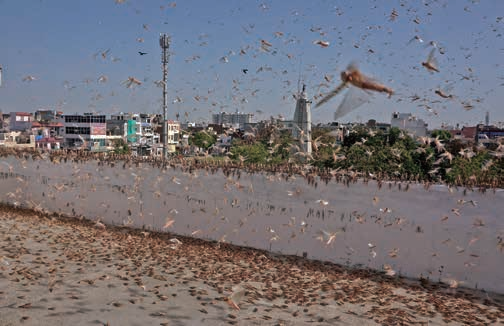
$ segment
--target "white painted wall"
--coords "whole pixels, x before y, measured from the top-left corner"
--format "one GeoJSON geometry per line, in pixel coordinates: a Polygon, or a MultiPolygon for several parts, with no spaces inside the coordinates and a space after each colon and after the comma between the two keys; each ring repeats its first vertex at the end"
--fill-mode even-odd
{"type": "Polygon", "coordinates": [[[328,184],[319,181],[316,188],[300,177],[290,180],[266,174],[248,175],[242,172],[240,177],[227,178],[220,172],[212,174],[202,170],[189,174],[173,168],[163,171],[145,164],[124,169],[121,161],[114,168],[90,162],[79,164],[70,163],[55,165],[48,161],[20,161],[10,156],[1,160],[0,201],[36,204],[53,211],[83,215],[92,219],[101,218],[104,222],[119,224],[128,219],[128,209],[135,226],[147,225],[160,230],[169,216],[176,220],[170,231],[188,235],[198,230],[197,236],[216,240],[224,238],[228,242],[290,254],[308,253],[309,258],[328,260],[342,264],[359,264],[379,269],[386,263],[402,274],[417,277],[422,274],[434,280],[452,278],[465,282],[466,286],[483,288],[504,293],[504,253],[497,249],[497,236],[504,236],[504,193],[502,189],[483,193],[453,189],[453,193],[444,185],[431,186],[427,191],[422,185],[411,185],[406,192],[404,183],[399,191],[398,186],[385,184],[380,190],[374,182],[345,185],[333,181],[328,184]],[[342,228],[346,230],[337,235],[336,240],[328,246],[315,238],[320,230],[335,231],[342,228]],[[14,176],[4,178],[10,166],[17,173],[28,178],[25,182],[14,176]],[[365,220],[362,224],[350,217],[353,212],[363,215],[365,220]],[[486,223],[483,227],[472,226],[477,217],[486,223]],[[388,252],[398,247],[398,258],[390,258],[388,252]],[[368,243],[375,245],[376,258],[372,258],[368,243]],[[476,200],[477,206],[468,203],[460,204],[459,200],[476,200]],[[320,199],[328,201],[326,207],[315,202],[320,199]],[[307,223],[303,234],[301,224],[302,220],[307,223]],[[297,191],[298,195],[289,196],[288,191],[297,191]],[[61,192],[55,188],[64,184],[65,188],[61,192]],[[394,222],[399,218],[405,221],[399,225],[394,222]],[[445,222],[440,221],[443,215],[449,216],[445,222]],[[459,217],[451,209],[460,209],[459,217]],[[476,242],[469,245],[470,240],[477,238],[476,242]],[[381,212],[388,207],[391,213],[381,212]],[[19,195],[9,195],[17,190],[19,195]],[[372,201],[375,196],[379,203],[372,201]],[[173,209],[179,213],[169,213],[173,209]]]}

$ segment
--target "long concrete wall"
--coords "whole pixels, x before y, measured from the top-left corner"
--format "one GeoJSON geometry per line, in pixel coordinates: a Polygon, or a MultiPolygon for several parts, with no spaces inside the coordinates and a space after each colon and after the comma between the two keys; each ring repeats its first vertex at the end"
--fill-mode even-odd
{"type": "Polygon", "coordinates": [[[44,208],[51,211],[79,215],[113,224],[128,224],[162,230],[168,218],[175,220],[168,230],[176,233],[217,240],[289,254],[307,253],[309,258],[327,260],[342,264],[367,266],[381,270],[384,264],[390,264],[399,274],[416,277],[423,276],[435,280],[455,279],[465,285],[504,293],[504,253],[498,248],[499,236],[504,236],[504,193],[502,189],[480,192],[434,185],[427,190],[420,184],[384,184],[380,189],[375,182],[346,185],[332,181],[327,184],[317,179],[317,187],[301,177],[286,179],[279,175],[242,173],[227,177],[220,171],[214,174],[201,169],[187,174],[176,168],[170,168],[163,171],[146,164],[124,167],[121,161],[115,167],[100,166],[95,162],[54,164],[47,160],[30,161],[9,157],[0,161],[0,201],[44,208]],[[320,237],[322,230],[336,237],[329,243],[327,235],[320,237]]]}

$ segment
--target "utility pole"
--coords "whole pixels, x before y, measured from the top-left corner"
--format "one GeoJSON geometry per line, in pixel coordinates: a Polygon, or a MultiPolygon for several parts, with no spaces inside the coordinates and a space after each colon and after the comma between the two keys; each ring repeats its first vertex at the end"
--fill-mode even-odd
{"type": "Polygon", "coordinates": [[[163,148],[163,159],[167,159],[167,66],[169,59],[169,54],[168,50],[170,46],[171,38],[166,34],[161,34],[159,40],[160,45],[162,49],[162,54],[163,76],[163,124],[162,128],[163,148]]]}

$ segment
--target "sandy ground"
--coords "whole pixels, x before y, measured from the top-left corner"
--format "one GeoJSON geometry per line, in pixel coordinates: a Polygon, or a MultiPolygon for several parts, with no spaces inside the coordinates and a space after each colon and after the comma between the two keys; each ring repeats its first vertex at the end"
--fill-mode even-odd
{"type": "Polygon", "coordinates": [[[160,234],[139,230],[98,225],[94,222],[41,214],[37,212],[0,206],[0,325],[221,325],[226,324],[249,325],[402,325],[415,324],[434,325],[447,324],[495,325],[504,323],[504,296],[432,283],[426,280],[409,280],[367,270],[349,270],[337,265],[232,246],[226,243],[208,242],[164,233],[160,234]],[[239,310],[230,303],[228,296],[235,300],[239,310]]]}

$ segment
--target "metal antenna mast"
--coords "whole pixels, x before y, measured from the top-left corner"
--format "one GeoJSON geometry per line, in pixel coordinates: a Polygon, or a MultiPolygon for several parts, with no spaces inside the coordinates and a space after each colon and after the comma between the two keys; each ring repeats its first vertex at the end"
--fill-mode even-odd
{"type": "Polygon", "coordinates": [[[162,54],[163,76],[163,124],[162,128],[163,148],[163,159],[167,159],[167,98],[167,66],[169,59],[169,54],[168,50],[170,46],[171,38],[166,34],[161,34],[159,40],[160,45],[162,49],[162,54]]]}
{"type": "Polygon", "coordinates": [[[299,69],[298,74],[297,89],[298,95],[299,95],[301,88],[300,90],[302,75],[301,77],[302,73],[301,71],[302,63],[302,55],[300,56],[299,69]]]}

